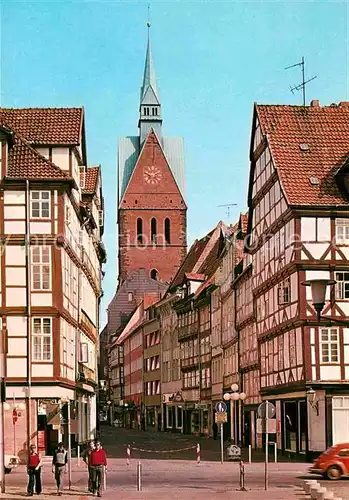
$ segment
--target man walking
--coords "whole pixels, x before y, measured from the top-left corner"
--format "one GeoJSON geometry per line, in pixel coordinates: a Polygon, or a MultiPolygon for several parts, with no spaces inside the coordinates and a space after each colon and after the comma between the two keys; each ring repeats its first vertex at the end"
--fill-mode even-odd
{"type": "Polygon", "coordinates": [[[101,492],[102,488],[101,481],[102,481],[103,467],[105,472],[107,471],[107,460],[105,451],[102,449],[101,442],[97,439],[95,449],[91,451],[90,458],[90,464],[92,471],[92,478],[93,484],[92,489],[93,494],[97,494],[98,497],[101,497],[101,492]]]}
{"type": "Polygon", "coordinates": [[[82,456],[83,459],[85,463],[88,467],[88,491],[91,492],[93,491],[93,486],[92,469],[90,461],[91,456],[91,452],[95,449],[95,445],[94,441],[90,441],[88,446],[82,456]]]}
{"type": "Polygon", "coordinates": [[[31,444],[29,452],[27,465],[28,479],[27,496],[33,496],[34,490],[35,485],[35,491],[37,495],[41,495],[40,494],[42,490],[41,483],[41,465],[42,465],[40,457],[36,451],[36,446],[31,444]]]}
{"type": "Polygon", "coordinates": [[[63,442],[60,442],[57,449],[55,451],[53,456],[52,467],[52,472],[54,473],[57,487],[57,493],[60,497],[62,495],[63,485],[63,475],[66,471],[67,461],[68,461],[67,452],[64,448],[63,442]]]}

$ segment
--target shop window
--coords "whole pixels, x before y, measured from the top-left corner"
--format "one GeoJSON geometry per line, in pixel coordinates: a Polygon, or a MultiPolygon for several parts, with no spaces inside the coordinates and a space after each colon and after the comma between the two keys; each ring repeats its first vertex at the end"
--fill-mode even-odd
{"type": "Polygon", "coordinates": [[[298,419],[297,402],[285,402],[284,408],[285,412],[284,419],[285,444],[285,449],[288,451],[297,452],[297,437],[298,419]]]}

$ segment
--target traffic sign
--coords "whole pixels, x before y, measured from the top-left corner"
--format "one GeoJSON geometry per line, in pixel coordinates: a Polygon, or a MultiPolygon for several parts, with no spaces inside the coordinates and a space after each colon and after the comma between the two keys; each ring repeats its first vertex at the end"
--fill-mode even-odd
{"type": "Polygon", "coordinates": [[[217,413],[227,412],[227,407],[226,403],[222,402],[220,402],[216,404],[215,409],[217,413]]]}
{"type": "Polygon", "coordinates": [[[262,419],[267,419],[265,418],[271,419],[275,417],[276,411],[274,404],[264,401],[259,406],[257,411],[258,417],[262,419]]]}
{"type": "Polygon", "coordinates": [[[280,432],[279,427],[280,429],[280,421],[275,419],[270,419],[258,418],[257,421],[257,434],[263,434],[267,432],[267,429],[269,434],[275,434],[280,432]],[[265,423],[268,422],[268,424],[265,423]]]}
{"type": "Polygon", "coordinates": [[[215,423],[218,424],[222,424],[227,423],[228,419],[227,418],[227,413],[225,412],[219,412],[215,413],[215,423]]]}

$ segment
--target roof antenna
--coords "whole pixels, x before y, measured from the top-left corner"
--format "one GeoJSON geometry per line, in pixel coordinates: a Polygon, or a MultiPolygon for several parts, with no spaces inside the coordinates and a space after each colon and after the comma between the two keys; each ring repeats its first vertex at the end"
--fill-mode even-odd
{"type": "Polygon", "coordinates": [[[225,207],[227,210],[227,218],[229,218],[231,209],[231,207],[236,206],[238,205],[235,203],[233,204],[229,204],[219,205],[216,207],[225,207]]]}
{"type": "Polygon", "coordinates": [[[303,98],[303,107],[307,106],[306,105],[306,84],[318,77],[316,76],[315,76],[307,80],[305,80],[305,63],[304,58],[303,56],[301,62],[295,64],[287,67],[284,69],[289,69],[294,67],[301,66],[302,76],[302,83],[298,85],[293,86],[290,86],[290,89],[293,94],[297,91],[302,90],[303,98]]]}

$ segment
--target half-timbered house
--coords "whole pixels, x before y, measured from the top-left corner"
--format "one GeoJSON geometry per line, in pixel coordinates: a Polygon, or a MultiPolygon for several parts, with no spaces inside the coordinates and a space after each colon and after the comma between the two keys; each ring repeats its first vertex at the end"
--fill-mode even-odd
{"type": "Polygon", "coordinates": [[[348,440],[349,404],[348,378],[349,374],[349,329],[335,324],[335,318],[347,319],[349,315],[347,285],[349,220],[347,171],[349,146],[349,103],[321,107],[318,101],[312,101],[311,106],[255,106],[251,142],[251,163],[249,193],[249,251],[252,257],[252,285],[256,318],[256,332],[260,357],[260,385],[262,397],[275,403],[280,432],[276,436],[278,447],[291,453],[308,454],[321,451],[334,443],[348,440]],[[328,295],[324,315],[329,319],[318,321],[310,296],[301,282],[316,278],[333,278],[338,284],[328,295]],[[310,387],[315,391],[315,398],[310,401],[307,392],[310,387]]]}
{"type": "Polygon", "coordinates": [[[49,452],[56,443],[68,434],[67,422],[70,409],[72,437],[82,441],[95,435],[96,421],[96,404],[95,391],[97,380],[96,368],[99,324],[99,302],[101,295],[101,264],[105,259],[105,252],[101,242],[103,231],[103,204],[100,167],[87,167],[86,141],[84,123],[84,112],[82,108],[2,109],[0,111],[0,171],[1,175],[0,216],[0,230],[2,243],[1,262],[1,310],[2,334],[6,347],[6,395],[9,401],[5,406],[5,449],[19,454],[26,449],[31,441],[36,442],[41,452],[49,452]]]}

